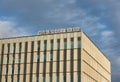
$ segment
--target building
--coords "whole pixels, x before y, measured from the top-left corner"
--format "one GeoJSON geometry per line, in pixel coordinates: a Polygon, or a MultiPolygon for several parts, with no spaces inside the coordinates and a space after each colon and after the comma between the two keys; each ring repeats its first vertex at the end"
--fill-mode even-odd
{"type": "Polygon", "coordinates": [[[17,37],[7,38],[0,39],[0,82],[111,82],[111,69],[110,62],[106,57],[94,44],[86,35],[84,32],[82,32],[80,28],[69,28],[65,29],[49,30],[39,32],[38,35],[30,36],[17,37]]]}

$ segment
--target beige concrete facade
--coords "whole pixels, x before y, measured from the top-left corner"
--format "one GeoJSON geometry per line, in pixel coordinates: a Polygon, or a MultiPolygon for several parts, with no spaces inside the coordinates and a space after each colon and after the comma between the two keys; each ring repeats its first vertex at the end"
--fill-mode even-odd
{"type": "Polygon", "coordinates": [[[81,82],[111,82],[111,67],[110,62],[100,51],[83,32],[81,34],[81,45],[82,43],[81,48],[81,82]]]}
{"type": "Polygon", "coordinates": [[[40,35],[28,36],[12,38],[0,39],[0,82],[111,82],[111,69],[110,62],[103,54],[93,43],[85,34],[84,32],[80,31],[73,31],[75,30],[68,32],[55,33],[49,34],[51,33],[40,35]]]}

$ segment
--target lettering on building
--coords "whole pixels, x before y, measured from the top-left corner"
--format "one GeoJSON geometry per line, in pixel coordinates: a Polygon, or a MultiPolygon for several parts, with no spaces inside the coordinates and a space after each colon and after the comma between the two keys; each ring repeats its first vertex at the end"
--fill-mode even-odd
{"type": "Polygon", "coordinates": [[[70,32],[78,32],[82,30],[79,28],[67,28],[65,29],[61,29],[49,30],[42,31],[38,32],[38,35],[42,35],[53,34],[63,33],[70,32]]]}

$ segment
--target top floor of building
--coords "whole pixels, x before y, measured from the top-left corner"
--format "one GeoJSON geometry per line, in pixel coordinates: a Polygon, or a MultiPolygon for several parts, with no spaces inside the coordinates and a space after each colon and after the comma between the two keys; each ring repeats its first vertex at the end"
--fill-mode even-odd
{"type": "Polygon", "coordinates": [[[22,48],[22,52],[24,52],[25,48],[25,43],[28,43],[28,51],[31,51],[32,46],[31,46],[33,41],[34,43],[34,51],[37,51],[38,45],[39,42],[41,44],[38,46],[42,47],[40,49],[40,51],[44,51],[45,49],[47,50],[51,50],[51,44],[53,44],[52,47],[53,45],[53,50],[57,50],[58,48],[58,43],[59,45],[59,49],[65,49],[78,48],[82,48],[80,47],[87,49],[88,49],[88,50],[90,54],[92,50],[93,51],[96,53],[100,53],[103,57],[104,59],[104,56],[107,60],[108,59],[99,49],[89,38],[79,27],[77,28],[69,28],[63,29],[47,30],[38,32],[38,34],[36,35],[28,36],[14,37],[8,38],[4,38],[0,39],[0,52],[1,54],[2,44],[6,45],[5,46],[5,53],[7,53],[7,48],[9,43],[11,48],[10,52],[11,52],[12,54],[14,45],[15,43],[17,47],[18,46],[17,48],[16,46],[16,52],[19,52],[19,45],[21,44],[22,48]]]}

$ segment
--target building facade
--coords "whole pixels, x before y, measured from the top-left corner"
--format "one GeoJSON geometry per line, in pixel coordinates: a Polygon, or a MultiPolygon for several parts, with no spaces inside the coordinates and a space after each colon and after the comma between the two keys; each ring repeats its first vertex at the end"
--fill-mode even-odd
{"type": "Polygon", "coordinates": [[[10,38],[6,38],[0,39],[0,82],[111,82],[111,69],[110,62],[103,54],[94,44],[86,35],[84,32],[82,32],[80,28],[69,28],[65,29],[51,30],[43,31],[39,32],[38,35],[31,36],[27,36],[10,38]]]}

